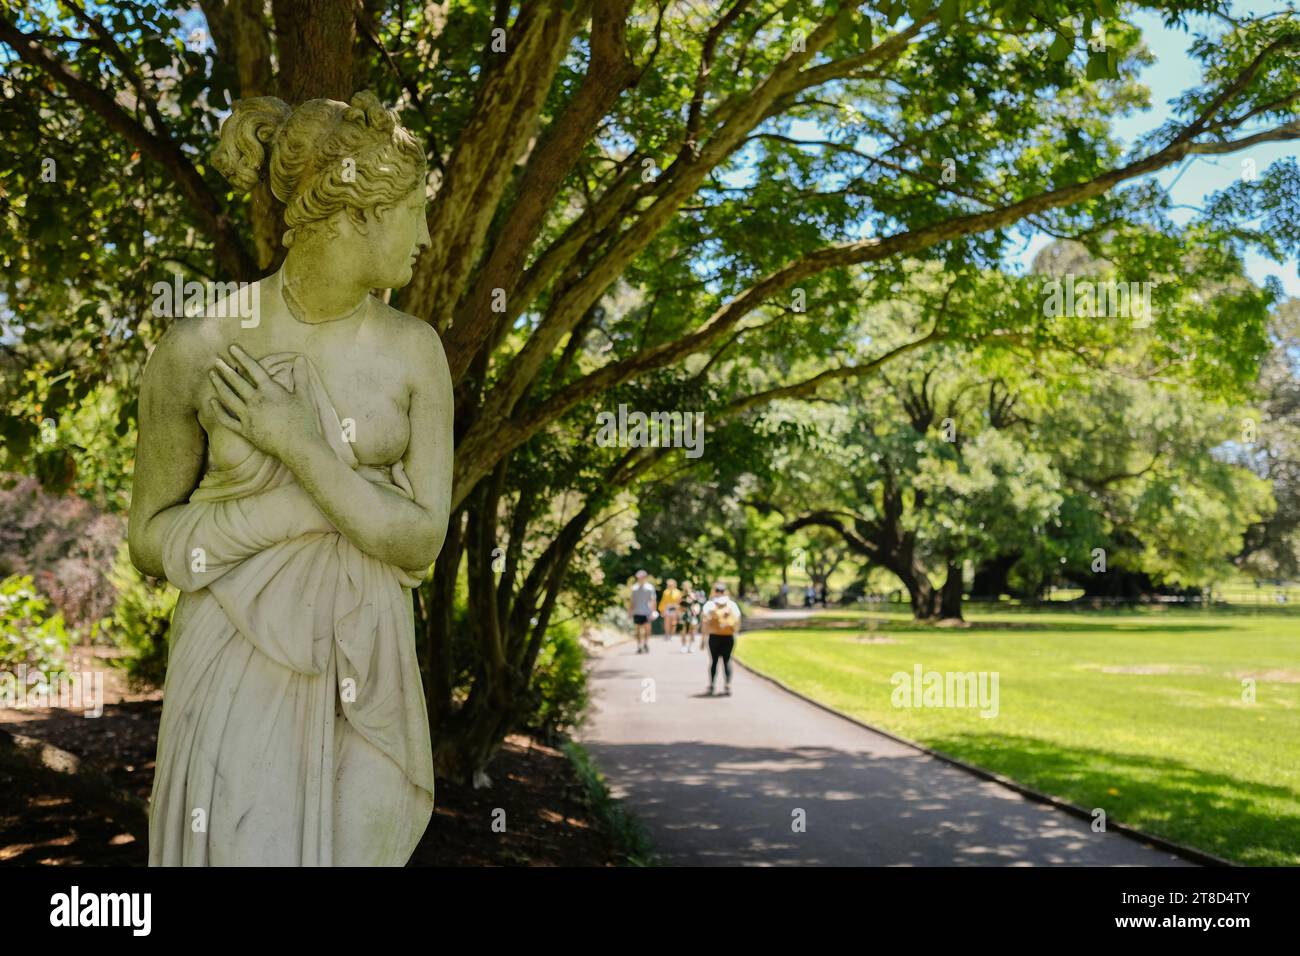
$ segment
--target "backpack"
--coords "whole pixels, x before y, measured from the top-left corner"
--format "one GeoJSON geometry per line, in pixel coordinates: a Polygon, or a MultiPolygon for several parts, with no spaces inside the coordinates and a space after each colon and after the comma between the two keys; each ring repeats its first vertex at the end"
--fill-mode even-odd
{"type": "Polygon", "coordinates": [[[713,607],[710,614],[713,632],[722,636],[733,635],[739,623],[739,616],[734,605],[730,601],[713,607]]]}

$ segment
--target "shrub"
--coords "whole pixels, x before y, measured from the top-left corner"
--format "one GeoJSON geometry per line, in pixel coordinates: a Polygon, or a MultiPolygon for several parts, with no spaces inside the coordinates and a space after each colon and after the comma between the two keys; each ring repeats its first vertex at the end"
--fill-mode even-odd
{"type": "Polygon", "coordinates": [[[586,656],[578,637],[579,629],[575,620],[571,620],[549,628],[534,671],[531,689],[534,703],[523,727],[545,741],[552,741],[581,723],[589,703],[585,664],[586,656]]]}
{"type": "Polygon", "coordinates": [[[114,643],[127,654],[113,663],[125,668],[132,688],[162,687],[165,678],[170,622],[179,594],[176,588],[164,582],[158,583],[143,577],[130,562],[128,546],[124,543],[120,546],[109,575],[118,595],[111,622],[107,630],[114,643]]]}
{"type": "Polygon", "coordinates": [[[50,602],[37,591],[30,575],[12,575],[0,582],[0,671],[13,672],[26,663],[29,675],[61,669],[70,641],[61,612],[47,613],[50,602]]]}

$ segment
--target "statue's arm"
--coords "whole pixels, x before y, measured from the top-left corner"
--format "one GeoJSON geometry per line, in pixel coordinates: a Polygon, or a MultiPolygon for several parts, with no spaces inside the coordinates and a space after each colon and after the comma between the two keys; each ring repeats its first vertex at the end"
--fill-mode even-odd
{"type": "Polygon", "coordinates": [[[364,552],[403,569],[423,569],[432,564],[441,549],[449,521],[453,457],[453,422],[451,377],[443,349],[435,331],[424,323],[412,323],[402,331],[410,339],[401,343],[401,352],[412,362],[406,371],[410,383],[409,442],[402,464],[413,490],[413,500],[370,482],[347,466],[319,436],[305,436],[284,450],[282,458],[323,513],[343,535],[364,552]]]}
{"type": "Polygon", "coordinates": [[[205,437],[193,406],[191,378],[185,374],[186,347],[183,332],[175,325],[163,337],[146,364],[139,403],[138,433],[128,526],[128,545],[132,563],[144,574],[165,578],[162,557],[167,511],[184,505],[199,479],[205,456],[205,437]]]}

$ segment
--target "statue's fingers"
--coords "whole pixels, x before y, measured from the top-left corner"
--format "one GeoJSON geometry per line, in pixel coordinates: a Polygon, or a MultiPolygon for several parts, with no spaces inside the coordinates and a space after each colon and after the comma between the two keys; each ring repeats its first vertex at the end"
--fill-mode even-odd
{"type": "Polygon", "coordinates": [[[246,375],[259,389],[275,383],[259,362],[237,345],[232,344],[229,350],[232,356],[246,375]]]}
{"type": "Polygon", "coordinates": [[[242,398],[246,400],[252,397],[257,387],[219,357],[212,373],[214,382],[220,381],[242,398]]]}
{"type": "MultiPolygon", "coordinates": [[[[212,371],[210,377],[218,398],[224,407],[237,414],[245,407],[245,400],[218,372],[212,371]]],[[[245,382],[243,388],[251,388],[245,382]]],[[[231,369],[230,374],[238,378],[231,369]]]]}
{"type": "Polygon", "coordinates": [[[212,411],[218,422],[238,434],[243,434],[243,425],[237,418],[230,414],[220,402],[215,397],[208,401],[212,411]]]}

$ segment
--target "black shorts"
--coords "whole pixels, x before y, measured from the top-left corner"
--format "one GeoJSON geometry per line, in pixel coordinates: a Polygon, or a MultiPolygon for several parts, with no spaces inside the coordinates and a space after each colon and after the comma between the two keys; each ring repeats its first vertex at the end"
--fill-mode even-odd
{"type": "Polygon", "coordinates": [[[638,625],[648,623],[649,616],[645,614],[633,614],[633,622],[638,625]]]}

